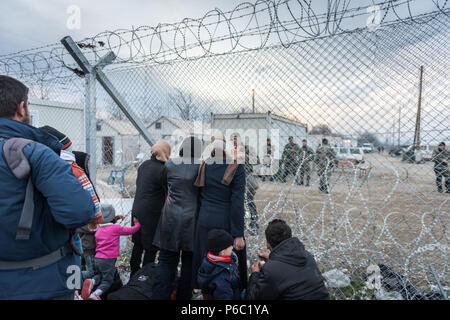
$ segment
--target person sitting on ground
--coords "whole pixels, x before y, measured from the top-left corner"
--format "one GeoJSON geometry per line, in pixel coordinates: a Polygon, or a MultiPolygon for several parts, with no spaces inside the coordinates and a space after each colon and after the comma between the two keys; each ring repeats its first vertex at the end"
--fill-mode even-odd
{"type": "Polygon", "coordinates": [[[203,293],[208,295],[213,300],[241,300],[240,278],[238,268],[238,260],[237,256],[233,251],[234,238],[229,233],[221,229],[213,229],[208,232],[208,252],[203,261],[198,272],[198,281],[203,293]]]}
{"type": "Polygon", "coordinates": [[[119,219],[123,219],[123,216],[115,216],[115,210],[108,210],[104,212],[104,223],[100,225],[95,235],[96,245],[95,266],[97,273],[93,278],[85,279],[83,284],[81,296],[83,300],[100,300],[100,296],[110,288],[113,282],[116,269],[116,262],[117,258],[120,254],[120,236],[130,235],[135,233],[141,228],[138,220],[134,218],[135,225],[132,227],[124,227],[115,224],[119,219]],[[96,286],[96,290],[92,292],[94,286],[96,286]]]}
{"type": "Polygon", "coordinates": [[[292,236],[291,228],[282,220],[274,219],[268,226],[265,232],[267,244],[267,248],[272,252],[270,254],[266,252],[259,255],[261,259],[265,262],[263,266],[258,262],[252,265],[252,272],[247,290],[247,299],[252,300],[329,300],[329,294],[325,286],[323,278],[317,266],[314,257],[304,247],[298,238],[292,236]]]}

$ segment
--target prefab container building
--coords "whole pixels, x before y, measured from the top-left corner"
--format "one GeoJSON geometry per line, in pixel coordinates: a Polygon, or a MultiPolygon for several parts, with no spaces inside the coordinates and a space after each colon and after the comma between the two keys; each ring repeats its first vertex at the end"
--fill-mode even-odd
{"type": "Polygon", "coordinates": [[[278,171],[278,161],[272,161],[281,159],[283,150],[288,141],[289,136],[293,136],[295,144],[301,145],[301,140],[307,137],[307,125],[269,112],[266,113],[211,114],[211,125],[212,135],[218,130],[225,135],[227,139],[230,139],[234,133],[239,133],[244,143],[250,146],[260,159],[264,159],[267,148],[266,149],[267,138],[270,138],[273,149],[271,170],[273,174],[278,171]]]}
{"type": "Polygon", "coordinates": [[[85,141],[85,123],[83,105],[56,101],[52,101],[33,98],[29,98],[31,118],[31,126],[40,127],[47,125],[53,127],[66,135],[71,139],[74,151],[85,151],[86,146],[85,141]]]}

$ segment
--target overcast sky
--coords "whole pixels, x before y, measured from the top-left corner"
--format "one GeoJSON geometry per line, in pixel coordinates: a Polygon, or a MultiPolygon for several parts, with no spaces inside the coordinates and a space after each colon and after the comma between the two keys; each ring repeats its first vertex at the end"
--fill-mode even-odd
{"type": "Polygon", "coordinates": [[[106,30],[112,30],[142,26],[142,25],[155,26],[159,23],[169,23],[178,22],[187,17],[197,18],[203,16],[207,11],[217,7],[225,11],[232,9],[243,1],[237,0],[156,0],[145,1],[139,0],[116,1],[96,0],[44,0],[40,1],[24,0],[0,0],[0,54],[4,54],[57,42],[63,37],[69,34],[76,39],[80,39],[91,36],[106,30]],[[77,30],[70,30],[65,26],[70,15],[66,12],[71,5],[77,5],[81,10],[81,28],[77,30]]]}
{"type": "MultiPolygon", "coordinates": [[[[184,17],[198,18],[203,16],[209,11],[217,7],[224,11],[230,11],[244,0],[131,0],[124,1],[120,0],[33,0],[0,0],[0,55],[59,42],[62,37],[70,35],[75,39],[80,39],[92,36],[106,30],[114,30],[122,28],[128,29],[141,26],[155,26],[159,23],[167,23],[180,22],[184,17]],[[81,11],[81,29],[69,30],[66,25],[70,15],[67,11],[72,4],[78,6],[81,11]]],[[[433,7],[432,0],[415,0],[413,8],[413,14],[430,11],[433,7]]],[[[368,0],[353,0],[345,2],[351,7],[368,5],[378,1],[368,0]]],[[[325,12],[328,1],[313,1],[317,13],[325,12]]],[[[290,5],[294,11],[299,9],[297,1],[292,1],[290,5]]],[[[280,12],[281,16],[288,12],[280,12]]],[[[337,4],[342,5],[338,0],[337,4]]]]}

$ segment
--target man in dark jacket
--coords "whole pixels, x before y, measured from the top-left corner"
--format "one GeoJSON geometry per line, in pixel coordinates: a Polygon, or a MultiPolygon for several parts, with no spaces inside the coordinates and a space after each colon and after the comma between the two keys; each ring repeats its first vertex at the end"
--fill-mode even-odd
{"type": "Polygon", "coordinates": [[[28,88],[20,82],[7,76],[0,76],[0,246],[0,299],[73,299],[74,288],[69,278],[74,275],[74,267],[78,266],[75,254],[71,248],[69,230],[88,224],[94,216],[94,204],[89,193],[83,189],[77,178],[73,175],[71,166],[59,157],[62,146],[55,137],[29,125],[30,113],[28,109],[28,88]],[[23,156],[20,161],[32,170],[25,179],[18,179],[14,167],[10,167],[6,161],[4,149],[6,142],[13,138],[24,138],[32,141],[23,147],[23,156]],[[17,239],[21,216],[29,216],[30,211],[34,217],[27,237],[17,239]],[[28,203],[33,210],[24,210],[27,186],[31,188],[32,200],[28,203]],[[28,177],[32,178],[28,185],[28,177]]]}
{"type": "Polygon", "coordinates": [[[296,237],[292,237],[292,233],[290,228],[284,221],[276,219],[270,222],[265,232],[266,234],[267,246],[271,253],[264,253],[260,254],[260,258],[266,262],[261,268],[261,263],[255,263],[252,267],[252,272],[247,290],[247,298],[250,300],[329,300],[329,294],[324,283],[324,279],[321,274],[312,255],[306,250],[301,242],[296,237]]]}

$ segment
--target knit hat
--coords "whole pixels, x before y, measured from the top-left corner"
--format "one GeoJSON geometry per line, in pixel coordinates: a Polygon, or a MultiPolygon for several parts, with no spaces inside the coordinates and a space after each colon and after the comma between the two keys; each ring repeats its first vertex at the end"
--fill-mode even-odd
{"type": "Polygon", "coordinates": [[[234,240],[232,236],[227,232],[225,230],[219,229],[213,229],[208,232],[208,251],[213,252],[211,253],[217,254],[221,251],[231,246],[233,246],[234,240]]]}
{"type": "Polygon", "coordinates": [[[59,142],[63,145],[62,150],[65,150],[69,148],[72,144],[71,140],[64,134],[52,127],[48,126],[44,126],[40,128],[40,129],[52,135],[57,138],[59,142]]]}
{"type": "Polygon", "coordinates": [[[101,204],[101,210],[103,217],[104,218],[103,223],[110,223],[114,220],[115,216],[115,208],[110,204],[101,204]]]}

